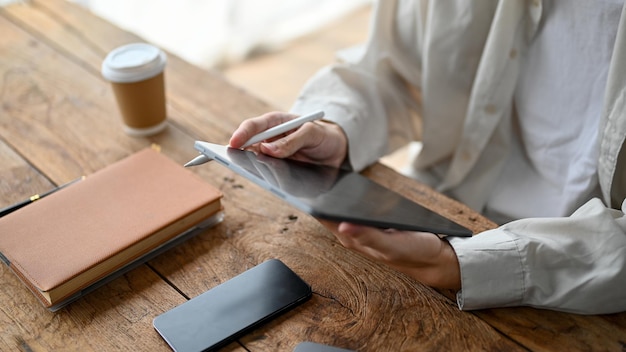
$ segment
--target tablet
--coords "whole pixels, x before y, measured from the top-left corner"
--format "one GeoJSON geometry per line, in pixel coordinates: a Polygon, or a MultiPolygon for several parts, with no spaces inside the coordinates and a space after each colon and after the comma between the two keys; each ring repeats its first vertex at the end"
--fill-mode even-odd
{"type": "Polygon", "coordinates": [[[194,146],[198,151],[281,198],[293,206],[317,218],[337,222],[350,222],[356,224],[388,229],[431,232],[436,234],[454,236],[472,236],[472,231],[374,182],[361,174],[352,171],[300,162],[288,159],[278,159],[266,155],[201,141],[196,141],[194,146]]]}

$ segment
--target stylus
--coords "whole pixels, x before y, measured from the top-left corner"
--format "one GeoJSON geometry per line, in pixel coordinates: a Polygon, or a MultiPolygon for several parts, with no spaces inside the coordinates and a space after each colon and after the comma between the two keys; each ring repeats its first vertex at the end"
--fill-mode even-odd
{"type": "MultiPolygon", "coordinates": [[[[258,142],[275,137],[281,134],[297,128],[305,123],[321,119],[324,115],[324,111],[319,111],[308,115],[305,115],[275,126],[256,135],[249,139],[241,148],[245,148],[258,142]]],[[[211,160],[210,158],[203,154],[201,154],[185,164],[184,167],[197,166],[205,163],[211,160]]]]}
{"type": "Polygon", "coordinates": [[[184,163],[184,167],[187,167],[200,165],[212,160],[212,159],[207,156],[203,154],[201,154],[199,155],[190,161],[185,164],[184,163]]]}
{"type": "Polygon", "coordinates": [[[302,116],[273,127],[262,132],[254,136],[247,141],[241,148],[245,148],[249,146],[263,141],[280,135],[287,132],[297,128],[305,123],[321,119],[324,115],[324,111],[320,111],[307,115],[302,116]]]}

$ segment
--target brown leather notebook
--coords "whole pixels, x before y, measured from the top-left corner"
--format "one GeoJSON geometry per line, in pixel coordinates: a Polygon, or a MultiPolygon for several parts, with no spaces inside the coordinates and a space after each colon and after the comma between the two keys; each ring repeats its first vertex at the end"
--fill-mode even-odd
{"type": "Polygon", "coordinates": [[[221,192],[175,162],[154,150],[148,148],[113,164],[77,182],[10,214],[0,218],[0,252],[2,258],[48,309],[56,310],[112,275],[139,264],[171,246],[187,238],[194,228],[212,225],[221,219],[221,192]]]}

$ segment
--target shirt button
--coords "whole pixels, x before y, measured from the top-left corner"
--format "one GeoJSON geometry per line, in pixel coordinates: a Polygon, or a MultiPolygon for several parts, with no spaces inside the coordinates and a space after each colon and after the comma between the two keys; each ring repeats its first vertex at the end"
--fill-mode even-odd
{"type": "Polygon", "coordinates": [[[496,106],[493,104],[489,104],[485,106],[484,111],[489,114],[495,114],[497,111],[496,106]]]}
{"type": "Polygon", "coordinates": [[[517,51],[516,49],[512,49],[509,54],[509,56],[511,59],[515,59],[517,56],[517,51]]]}

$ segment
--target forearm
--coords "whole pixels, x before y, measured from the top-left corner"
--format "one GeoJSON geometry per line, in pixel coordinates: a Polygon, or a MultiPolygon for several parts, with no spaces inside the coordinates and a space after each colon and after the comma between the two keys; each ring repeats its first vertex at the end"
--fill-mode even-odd
{"type": "Polygon", "coordinates": [[[377,3],[371,36],[365,46],[342,57],[342,62],[324,68],[308,81],[291,109],[293,113],[302,114],[321,109],[326,113],[325,118],[338,124],[347,136],[350,146],[356,146],[348,150],[352,168],[360,170],[376,161],[381,157],[415,139],[419,130],[419,122],[414,116],[418,105],[407,86],[408,77],[413,77],[412,85],[418,88],[421,67],[420,62],[421,40],[422,33],[416,33],[414,28],[421,27],[421,18],[425,17],[418,2],[389,0],[377,3]],[[404,15],[408,13],[417,14],[401,21],[397,20],[398,15],[404,15]]]}
{"type": "MultiPolygon", "coordinates": [[[[359,171],[376,161],[382,156],[389,152],[389,118],[399,119],[399,115],[391,116],[387,110],[391,105],[386,100],[379,87],[386,78],[374,76],[365,69],[357,65],[337,64],[323,69],[309,81],[294,104],[290,111],[297,114],[301,114],[316,110],[324,110],[326,119],[335,123],[342,128],[348,140],[348,145],[356,147],[348,149],[348,154],[352,169],[359,171]]],[[[407,109],[397,108],[399,112],[407,109]]]]}

